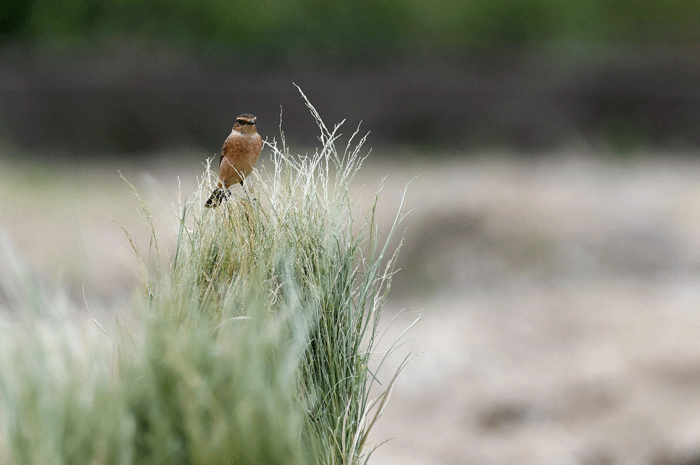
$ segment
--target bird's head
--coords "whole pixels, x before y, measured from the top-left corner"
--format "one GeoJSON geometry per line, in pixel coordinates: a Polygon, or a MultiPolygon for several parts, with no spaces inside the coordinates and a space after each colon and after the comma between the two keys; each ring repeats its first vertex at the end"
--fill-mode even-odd
{"type": "Polygon", "coordinates": [[[234,125],[233,129],[244,134],[248,134],[251,135],[257,133],[256,120],[256,116],[249,114],[242,114],[237,117],[234,125]]]}

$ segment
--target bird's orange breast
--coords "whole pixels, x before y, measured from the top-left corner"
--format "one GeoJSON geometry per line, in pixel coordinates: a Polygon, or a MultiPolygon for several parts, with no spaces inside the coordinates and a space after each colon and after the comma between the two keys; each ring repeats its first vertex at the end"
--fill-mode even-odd
{"type": "Polygon", "coordinates": [[[241,134],[235,131],[226,139],[222,150],[222,154],[220,168],[220,178],[223,182],[226,188],[236,184],[242,182],[244,178],[250,174],[259,157],[262,146],[261,136],[257,133],[250,136],[241,134]]]}

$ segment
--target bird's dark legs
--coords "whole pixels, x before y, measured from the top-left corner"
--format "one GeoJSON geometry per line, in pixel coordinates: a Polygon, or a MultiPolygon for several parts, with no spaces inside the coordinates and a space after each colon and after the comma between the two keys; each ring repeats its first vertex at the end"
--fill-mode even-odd
{"type": "Polygon", "coordinates": [[[231,194],[228,189],[219,187],[214,190],[209,198],[205,203],[205,207],[210,208],[216,207],[221,204],[222,200],[229,198],[231,194]]]}

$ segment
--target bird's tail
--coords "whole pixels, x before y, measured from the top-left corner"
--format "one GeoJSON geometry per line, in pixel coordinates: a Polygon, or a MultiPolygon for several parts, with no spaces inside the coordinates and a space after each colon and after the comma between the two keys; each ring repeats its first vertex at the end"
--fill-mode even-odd
{"type": "Polygon", "coordinates": [[[209,198],[205,203],[205,207],[209,208],[213,208],[219,206],[224,199],[228,198],[230,194],[228,189],[223,188],[216,188],[213,192],[209,198]]]}

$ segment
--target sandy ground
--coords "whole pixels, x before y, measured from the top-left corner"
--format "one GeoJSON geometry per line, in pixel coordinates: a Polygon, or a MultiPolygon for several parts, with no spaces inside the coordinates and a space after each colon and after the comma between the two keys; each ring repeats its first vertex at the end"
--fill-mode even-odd
{"type": "Polygon", "coordinates": [[[646,158],[628,162],[584,158],[571,154],[532,163],[494,157],[421,168],[422,176],[412,183],[407,202],[415,210],[409,219],[403,258],[404,272],[397,275],[397,295],[390,308],[411,307],[392,333],[397,334],[418,312],[423,316],[406,348],[416,355],[398,380],[391,403],[373,438],[395,437],[374,454],[373,464],[451,464],[474,463],[503,464],[629,464],[696,463],[700,460],[700,262],[700,164],[686,160],[646,158]]]}
{"type": "MultiPolygon", "coordinates": [[[[386,316],[399,315],[384,339],[385,345],[420,314],[421,320],[392,359],[394,367],[408,351],[414,356],[398,379],[390,403],[371,437],[378,442],[394,437],[375,452],[371,464],[623,464],[700,463],[700,167],[700,163],[687,157],[641,157],[625,161],[566,153],[533,161],[491,154],[463,159],[449,157],[369,162],[356,188],[365,206],[387,173],[378,213],[385,225],[392,219],[408,181],[405,241],[386,316]]],[[[130,229],[142,251],[148,249],[149,236],[138,213],[139,203],[117,174],[118,164],[82,166],[77,170],[0,160],[0,228],[8,234],[16,248],[47,281],[62,280],[78,298],[109,307],[129,301],[139,271],[122,230],[107,215],[130,229]]],[[[192,192],[201,167],[199,157],[194,161],[159,163],[121,169],[155,212],[159,230],[166,236],[173,232],[173,207],[180,176],[183,193],[192,192]]]]}

